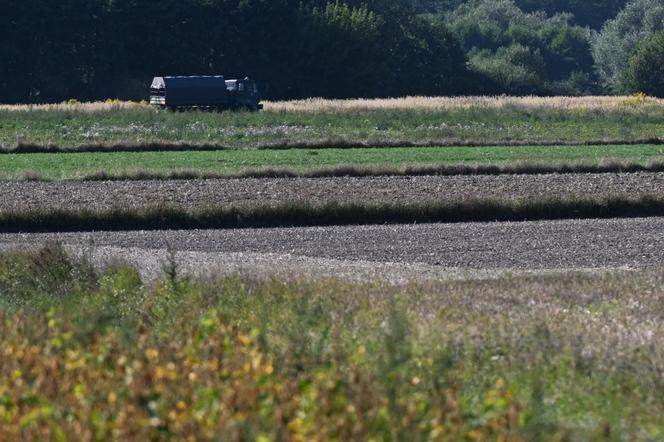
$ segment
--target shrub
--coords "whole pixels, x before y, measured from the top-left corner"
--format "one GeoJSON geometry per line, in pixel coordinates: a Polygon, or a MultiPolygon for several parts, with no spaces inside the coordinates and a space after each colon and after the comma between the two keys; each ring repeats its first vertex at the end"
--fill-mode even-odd
{"type": "Polygon", "coordinates": [[[505,48],[500,48],[494,53],[487,49],[471,51],[470,56],[470,67],[476,72],[485,76],[498,85],[501,90],[508,93],[517,95],[542,93],[545,76],[542,56],[539,50],[533,50],[518,44],[505,48]]]}

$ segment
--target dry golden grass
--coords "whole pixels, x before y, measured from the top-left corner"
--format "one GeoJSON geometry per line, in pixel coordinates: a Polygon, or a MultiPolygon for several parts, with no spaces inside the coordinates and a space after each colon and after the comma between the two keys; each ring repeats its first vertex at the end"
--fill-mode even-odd
{"type": "Polygon", "coordinates": [[[105,101],[91,102],[79,102],[76,100],[70,100],[61,103],[45,104],[28,104],[6,105],[0,105],[0,111],[16,111],[20,112],[35,111],[64,111],[95,112],[127,109],[150,108],[146,102],[123,101],[115,99],[109,99],[105,101]]]}
{"type": "MultiPolygon", "coordinates": [[[[632,96],[541,97],[533,96],[473,96],[451,97],[422,97],[418,96],[397,98],[375,99],[331,99],[315,98],[287,101],[264,101],[266,111],[313,112],[330,112],[376,110],[406,110],[411,109],[434,110],[453,110],[474,108],[485,109],[496,109],[509,108],[513,109],[608,110],[647,105],[652,106],[664,106],[664,99],[649,97],[642,95],[632,96]]],[[[0,111],[62,110],[73,111],[94,112],[121,109],[150,108],[146,102],[138,102],[114,100],[80,103],[73,99],[66,102],[54,104],[34,104],[0,105],[0,111]]]]}
{"type": "Polygon", "coordinates": [[[664,100],[640,95],[630,96],[546,97],[528,96],[523,97],[507,96],[475,96],[453,97],[412,97],[381,99],[334,100],[315,98],[302,100],[275,102],[265,102],[265,109],[272,111],[295,111],[310,112],[333,111],[362,110],[389,110],[412,109],[450,110],[474,108],[489,109],[514,108],[519,109],[549,109],[576,110],[580,109],[593,110],[608,110],[641,105],[664,105],[664,100]]]}

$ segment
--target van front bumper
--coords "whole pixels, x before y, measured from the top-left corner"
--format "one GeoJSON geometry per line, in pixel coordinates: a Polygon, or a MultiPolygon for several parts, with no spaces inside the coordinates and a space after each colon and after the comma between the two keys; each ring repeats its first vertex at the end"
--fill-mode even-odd
{"type": "Polygon", "coordinates": [[[152,105],[161,106],[165,106],[166,104],[166,98],[162,96],[151,96],[150,99],[150,104],[152,105]]]}

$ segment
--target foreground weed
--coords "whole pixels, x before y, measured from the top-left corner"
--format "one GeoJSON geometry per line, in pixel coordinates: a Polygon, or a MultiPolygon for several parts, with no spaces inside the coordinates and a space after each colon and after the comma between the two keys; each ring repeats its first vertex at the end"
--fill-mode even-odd
{"type": "Polygon", "coordinates": [[[448,441],[605,440],[610,439],[657,440],[664,428],[661,385],[656,382],[661,352],[654,346],[647,357],[633,357],[644,349],[641,327],[657,338],[662,332],[648,319],[664,297],[661,274],[648,278],[565,279],[563,283],[544,279],[451,283],[441,289],[434,286],[393,287],[378,283],[352,284],[334,280],[314,281],[263,279],[238,276],[197,280],[178,273],[146,285],[134,269],[118,264],[88,274],[86,265],[52,244],[42,251],[3,253],[0,262],[0,440],[214,440],[223,434],[226,440],[423,440],[448,441]],[[578,294],[578,303],[558,294],[571,291],[578,294]],[[616,324],[626,324],[632,333],[624,337],[616,324]],[[45,293],[60,286],[57,297],[45,293]],[[619,336],[621,345],[606,345],[619,336]],[[641,317],[623,316],[630,309],[641,317]],[[618,307],[598,309],[610,302],[618,307]]]}
{"type": "MultiPolygon", "coordinates": [[[[425,439],[456,440],[460,437],[481,440],[497,437],[519,440],[523,410],[502,382],[486,393],[482,415],[469,420],[468,411],[461,408],[459,393],[453,390],[440,391],[428,385],[426,373],[421,373],[399,388],[399,398],[385,398],[375,379],[375,373],[361,348],[355,353],[355,363],[343,367],[335,363],[311,367],[294,375],[289,366],[275,366],[271,357],[263,352],[257,342],[258,330],[244,330],[234,326],[214,311],[202,313],[195,324],[165,343],[146,332],[140,334],[130,348],[119,338],[117,330],[99,334],[89,342],[76,339],[76,332],[63,319],[57,308],[33,322],[30,337],[18,332],[21,316],[0,316],[3,358],[0,364],[0,428],[5,436],[18,439],[104,439],[110,437],[126,440],[179,439],[191,436],[210,440],[223,433],[233,440],[258,438],[298,440],[355,440],[376,437],[397,440],[416,433],[425,439]]],[[[400,377],[384,379],[390,384],[404,382],[400,377]]]]}

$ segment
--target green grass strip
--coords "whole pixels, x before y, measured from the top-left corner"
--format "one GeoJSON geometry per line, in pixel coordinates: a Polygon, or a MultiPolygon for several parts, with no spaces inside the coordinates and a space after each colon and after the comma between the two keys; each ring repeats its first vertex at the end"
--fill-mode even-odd
{"type": "Polygon", "coordinates": [[[98,230],[120,231],[133,230],[197,229],[261,227],[348,225],[361,225],[391,223],[468,222],[515,221],[594,218],[664,216],[664,198],[657,196],[644,196],[637,198],[606,198],[602,199],[560,198],[518,201],[482,199],[432,204],[398,204],[368,205],[333,203],[320,206],[301,204],[291,204],[275,207],[237,208],[215,208],[199,211],[187,211],[183,209],[166,207],[141,210],[112,210],[99,212],[59,210],[48,211],[32,210],[0,213],[0,231],[9,232],[87,231],[98,230]]]}
{"type": "Polygon", "coordinates": [[[0,179],[35,179],[48,180],[71,179],[102,179],[181,178],[245,176],[307,176],[431,174],[484,173],[506,173],[533,170],[544,172],[573,170],[588,171],[604,169],[608,171],[654,167],[655,162],[664,162],[664,145],[642,145],[537,146],[446,147],[351,148],[267,150],[184,151],[154,152],[56,153],[14,154],[0,155],[0,179]]]}
{"type": "Polygon", "coordinates": [[[393,146],[406,142],[413,145],[452,144],[513,144],[614,142],[618,141],[659,140],[664,139],[664,106],[624,106],[612,109],[584,109],[513,107],[489,108],[475,106],[457,109],[389,109],[321,111],[317,112],[271,111],[256,113],[155,112],[151,109],[119,109],[94,112],[79,112],[68,110],[36,110],[25,112],[0,111],[0,145],[9,148],[20,146],[50,146],[79,149],[138,146],[164,149],[168,146],[190,149],[194,146],[223,146],[245,148],[273,146],[331,147],[345,145],[393,146]]]}

